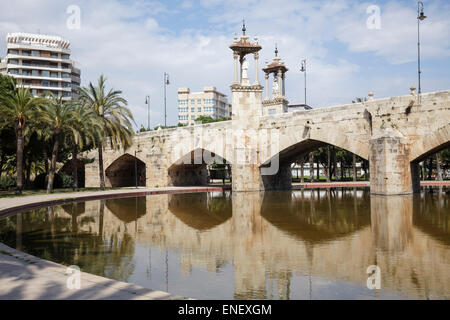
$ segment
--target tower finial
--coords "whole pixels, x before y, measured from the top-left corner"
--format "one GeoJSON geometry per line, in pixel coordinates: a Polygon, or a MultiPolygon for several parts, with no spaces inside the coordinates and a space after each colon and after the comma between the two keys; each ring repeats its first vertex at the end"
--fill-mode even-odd
{"type": "Polygon", "coordinates": [[[243,19],[243,27],[242,28],[243,36],[245,36],[246,28],[245,23],[245,19],[243,19]]]}
{"type": "Polygon", "coordinates": [[[275,57],[278,57],[278,52],[277,43],[275,43],[275,57]]]}

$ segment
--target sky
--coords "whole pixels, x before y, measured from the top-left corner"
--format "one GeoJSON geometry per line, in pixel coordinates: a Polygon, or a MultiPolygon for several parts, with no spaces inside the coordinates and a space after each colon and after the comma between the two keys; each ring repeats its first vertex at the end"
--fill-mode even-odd
{"type": "MultiPolygon", "coordinates": [[[[417,2],[409,0],[378,1],[256,0],[183,0],[163,1],[141,0],[97,0],[93,1],[61,0],[0,0],[0,56],[6,55],[6,34],[14,32],[21,32],[59,35],[71,42],[71,57],[82,71],[82,87],[96,81],[102,73],[107,77],[107,86],[122,90],[134,115],[136,127],[147,126],[146,94],[151,96],[151,127],[164,123],[164,71],[170,75],[170,84],[167,88],[167,125],[177,125],[177,89],[188,86],[193,92],[202,91],[204,86],[214,86],[231,100],[230,86],[233,79],[233,59],[230,47],[235,35],[241,36],[242,19],[245,18],[247,34],[252,39],[257,36],[262,47],[260,54],[260,66],[273,59],[276,43],[281,58],[289,69],[286,75],[286,95],[291,105],[304,102],[304,75],[300,70],[301,60],[307,59],[307,103],[316,108],[350,103],[357,97],[366,97],[371,90],[377,98],[408,94],[411,85],[417,85],[417,2]],[[79,9],[79,20],[76,14],[79,9]]],[[[450,0],[430,0],[423,1],[426,18],[421,24],[422,90],[426,92],[450,89],[450,0]]],[[[251,57],[249,73],[253,77],[253,61],[251,57]]],[[[259,72],[259,79],[263,82],[263,71],[259,72]]]]}

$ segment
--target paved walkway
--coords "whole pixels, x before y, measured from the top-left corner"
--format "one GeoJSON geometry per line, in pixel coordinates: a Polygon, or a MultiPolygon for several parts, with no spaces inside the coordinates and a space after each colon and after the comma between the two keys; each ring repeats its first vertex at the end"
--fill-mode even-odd
{"type": "Polygon", "coordinates": [[[82,272],[80,274],[80,289],[70,289],[67,285],[69,278],[73,274],[67,273],[67,267],[29,255],[11,248],[5,245],[0,243],[0,300],[161,300],[184,299],[181,297],[175,296],[165,292],[152,290],[135,285],[106,278],[82,272]]]}
{"type": "MultiPolygon", "coordinates": [[[[319,182],[309,183],[292,183],[293,189],[310,188],[320,188],[353,187],[370,187],[370,181],[350,181],[348,182],[323,182],[317,183],[319,182]]],[[[421,181],[421,186],[450,186],[450,181],[421,181]]]]}
{"type": "Polygon", "coordinates": [[[205,186],[203,187],[176,187],[154,188],[128,188],[100,191],[85,191],[79,192],[47,194],[5,198],[0,198],[0,218],[19,211],[30,210],[39,207],[47,206],[76,201],[86,201],[99,199],[120,197],[129,196],[142,196],[154,194],[169,193],[203,192],[207,191],[222,190],[222,186],[205,186]]]}

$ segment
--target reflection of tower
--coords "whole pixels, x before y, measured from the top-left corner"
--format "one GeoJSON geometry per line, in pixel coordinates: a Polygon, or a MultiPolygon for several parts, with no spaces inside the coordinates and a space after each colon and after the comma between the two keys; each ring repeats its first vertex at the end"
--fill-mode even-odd
{"type": "Polygon", "coordinates": [[[412,235],[412,221],[413,197],[409,195],[401,196],[377,196],[371,195],[371,221],[373,237],[375,246],[380,250],[394,252],[403,252],[411,241],[412,235]]]}
{"type": "Polygon", "coordinates": [[[239,193],[233,194],[233,230],[234,246],[233,259],[235,282],[235,290],[234,297],[237,299],[266,299],[266,267],[264,262],[260,255],[261,253],[254,248],[259,248],[263,238],[262,219],[260,213],[263,195],[259,193],[239,193]]]}
{"type": "Polygon", "coordinates": [[[284,113],[288,111],[288,102],[285,97],[285,74],[288,70],[284,64],[278,56],[278,50],[276,47],[275,52],[275,56],[273,59],[272,63],[266,65],[263,69],[265,76],[265,97],[263,103],[263,115],[275,114],[284,113]],[[269,97],[269,80],[270,74],[273,74],[272,98],[269,97]]]}

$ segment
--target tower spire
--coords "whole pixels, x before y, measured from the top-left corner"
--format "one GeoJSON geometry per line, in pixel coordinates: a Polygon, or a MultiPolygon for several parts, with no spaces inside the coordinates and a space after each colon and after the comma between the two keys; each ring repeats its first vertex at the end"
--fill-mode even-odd
{"type": "Polygon", "coordinates": [[[245,36],[246,28],[245,23],[245,19],[243,19],[243,27],[242,28],[243,36],[245,36]]]}
{"type": "Polygon", "coordinates": [[[275,57],[278,57],[278,54],[277,43],[275,43],[275,57]]]}

